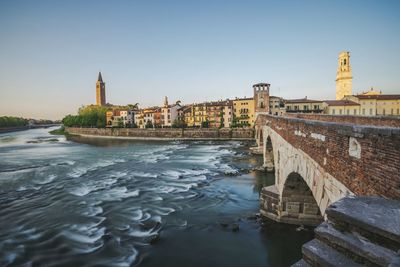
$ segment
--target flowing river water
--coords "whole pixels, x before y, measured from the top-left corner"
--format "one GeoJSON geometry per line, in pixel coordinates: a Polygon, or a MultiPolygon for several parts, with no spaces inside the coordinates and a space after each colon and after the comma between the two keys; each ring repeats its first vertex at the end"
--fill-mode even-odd
{"type": "Polygon", "coordinates": [[[19,132],[0,134],[0,266],[232,266],[289,266],[301,257],[301,245],[313,237],[312,230],[298,231],[297,227],[266,222],[253,218],[259,208],[258,198],[261,187],[274,183],[274,175],[251,170],[261,164],[261,158],[249,154],[248,147],[253,143],[234,141],[221,142],[201,141],[168,141],[152,142],[73,137],[53,136],[48,133],[49,129],[36,129],[19,132]]]}

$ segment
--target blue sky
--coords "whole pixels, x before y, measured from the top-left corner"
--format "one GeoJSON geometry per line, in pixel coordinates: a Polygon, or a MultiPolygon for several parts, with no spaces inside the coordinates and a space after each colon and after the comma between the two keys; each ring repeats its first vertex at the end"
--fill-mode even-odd
{"type": "Polygon", "coordinates": [[[335,95],[335,78],[339,51],[350,50],[353,73],[353,94],[372,87],[387,93],[400,93],[400,16],[400,1],[357,0],[347,1],[190,1],[34,1],[2,0],[0,4],[0,115],[14,115],[28,117],[56,119],[75,112],[80,105],[95,103],[95,83],[100,69],[106,84],[107,101],[114,104],[139,103],[143,106],[162,104],[165,94],[172,101],[181,100],[186,103],[246,96],[252,96],[252,84],[260,82],[270,82],[272,94],[290,98],[304,97],[320,99],[333,99],[335,95]]]}

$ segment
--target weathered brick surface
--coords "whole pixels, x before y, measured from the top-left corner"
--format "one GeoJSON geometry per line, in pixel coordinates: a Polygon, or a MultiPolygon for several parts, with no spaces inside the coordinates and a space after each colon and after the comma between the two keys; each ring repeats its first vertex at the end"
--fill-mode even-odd
{"type": "Polygon", "coordinates": [[[154,129],[120,128],[77,128],[69,127],[65,129],[69,134],[86,135],[91,135],[113,137],[147,138],[168,139],[219,139],[223,140],[232,139],[254,139],[254,129],[183,129],[165,129],[160,128],[154,129]]]}
{"type": "MultiPolygon", "coordinates": [[[[400,199],[400,127],[388,127],[364,125],[356,125],[359,121],[359,117],[352,124],[336,122],[330,122],[302,119],[290,117],[282,117],[267,115],[259,115],[257,121],[257,125],[267,125],[270,127],[294,147],[301,150],[308,155],[340,182],[357,195],[377,195],[395,199],[400,199]],[[351,136],[361,145],[361,154],[360,159],[349,155],[349,142],[351,136]]],[[[351,118],[340,117],[347,122],[351,122],[351,118]]]]}
{"type": "Polygon", "coordinates": [[[400,117],[380,116],[369,117],[365,116],[339,115],[312,114],[305,114],[287,113],[285,116],[289,117],[305,119],[311,120],[315,120],[331,122],[338,122],[343,124],[347,123],[349,124],[366,125],[383,126],[396,127],[400,127],[400,117]]]}

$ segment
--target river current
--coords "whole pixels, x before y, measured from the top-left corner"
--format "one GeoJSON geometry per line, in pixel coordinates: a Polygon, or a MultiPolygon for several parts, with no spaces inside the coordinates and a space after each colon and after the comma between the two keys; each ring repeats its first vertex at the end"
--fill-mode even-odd
{"type": "Polygon", "coordinates": [[[254,218],[259,208],[258,198],[261,187],[274,183],[274,176],[252,170],[261,163],[261,158],[250,155],[248,151],[249,142],[173,141],[152,142],[73,137],[53,136],[48,133],[49,129],[36,129],[0,135],[0,266],[212,266],[288,266],[301,258],[301,245],[313,237],[312,230],[300,231],[296,227],[275,224],[254,218]]]}

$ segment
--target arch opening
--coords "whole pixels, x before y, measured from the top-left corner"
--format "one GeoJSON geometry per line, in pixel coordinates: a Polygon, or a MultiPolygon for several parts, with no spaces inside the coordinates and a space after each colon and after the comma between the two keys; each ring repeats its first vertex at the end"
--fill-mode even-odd
{"type": "Polygon", "coordinates": [[[270,136],[268,136],[265,142],[264,155],[264,167],[265,167],[267,172],[273,172],[274,170],[274,156],[272,142],[270,136]]]}
{"type": "Polygon", "coordinates": [[[319,207],[315,199],[311,190],[301,175],[297,173],[294,172],[290,173],[285,182],[283,189],[280,203],[281,209],[281,217],[282,221],[293,224],[316,225],[320,224],[323,220],[319,207]]]}

